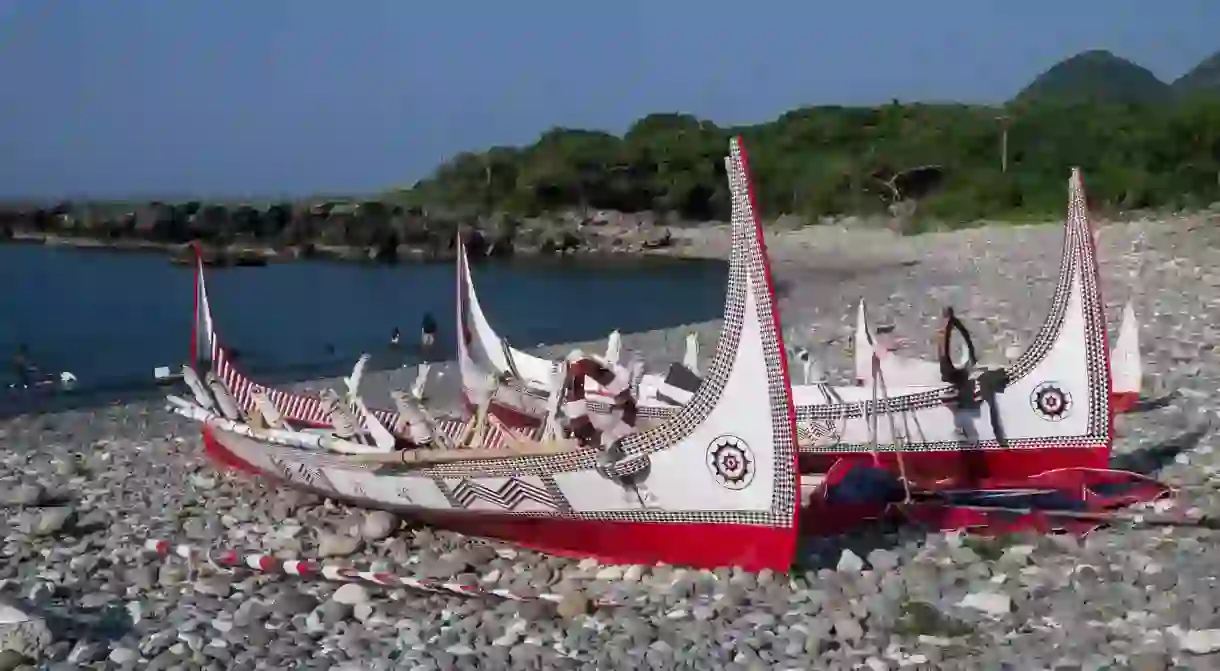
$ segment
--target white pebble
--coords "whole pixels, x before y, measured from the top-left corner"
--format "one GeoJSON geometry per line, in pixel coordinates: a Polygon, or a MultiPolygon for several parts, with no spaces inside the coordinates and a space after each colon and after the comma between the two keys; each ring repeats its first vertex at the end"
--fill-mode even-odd
{"type": "Polygon", "coordinates": [[[839,572],[858,573],[862,571],[864,567],[864,560],[849,549],[844,549],[842,552],[836,568],[839,572]]]}
{"type": "Polygon", "coordinates": [[[370,597],[368,591],[363,585],[356,583],[348,583],[339,587],[333,595],[332,600],[345,605],[353,605],[367,603],[370,597]]]}
{"type": "Polygon", "coordinates": [[[989,591],[970,592],[958,603],[959,607],[974,609],[995,617],[1000,617],[1006,615],[1012,611],[1012,601],[1008,595],[989,591]]]}

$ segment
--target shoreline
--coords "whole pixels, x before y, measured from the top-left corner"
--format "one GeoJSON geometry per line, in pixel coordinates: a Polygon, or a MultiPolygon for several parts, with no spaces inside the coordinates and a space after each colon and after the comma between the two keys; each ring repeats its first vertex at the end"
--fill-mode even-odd
{"type": "MultiPolygon", "coordinates": [[[[457,226],[470,241],[472,258],[589,258],[593,257],[624,258],[727,259],[730,228],[726,221],[660,223],[651,214],[621,215],[629,222],[640,216],[638,225],[597,220],[574,224],[561,213],[532,221],[528,232],[503,240],[488,226],[457,226]]],[[[1043,227],[1060,223],[1055,217],[1017,221],[981,219],[947,228],[936,227],[907,235],[899,231],[899,220],[892,217],[843,215],[809,222],[800,217],[785,215],[766,223],[770,256],[782,260],[793,247],[806,250],[815,244],[837,246],[844,238],[856,238],[876,244],[890,244],[903,240],[949,236],[970,231],[1043,227]]],[[[428,231],[428,242],[400,243],[396,247],[381,249],[373,245],[328,244],[315,240],[293,244],[274,243],[256,239],[243,239],[220,245],[204,243],[205,252],[228,265],[259,265],[309,259],[355,262],[418,263],[453,261],[456,253],[447,238],[428,231]]],[[[55,246],[123,252],[158,252],[174,257],[184,255],[190,244],[129,237],[116,238],[94,235],[75,235],[69,232],[10,229],[7,236],[0,234],[0,244],[55,246]]],[[[1137,211],[1118,213],[1117,218],[1094,217],[1094,225],[1099,229],[1139,222],[1161,221],[1169,225],[1183,224],[1190,226],[1217,214],[1220,203],[1188,212],[1137,211]]]]}
{"type": "MultiPolygon", "coordinates": [[[[632,234],[620,226],[584,226],[573,229],[557,224],[552,233],[577,236],[567,246],[552,248],[543,246],[518,244],[507,250],[498,247],[488,230],[472,229],[488,259],[623,259],[727,260],[731,228],[724,221],[655,226],[664,233],[664,243],[646,244],[637,239],[625,244],[621,237],[632,234]]],[[[906,235],[897,230],[892,219],[847,216],[838,220],[793,226],[782,219],[767,226],[769,252],[773,261],[799,260],[801,254],[829,248],[823,259],[833,265],[841,249],[848,241],[856,247],[902,245],[902,241],[925,238],[939,238],[966,232],[1048,227],[1060,222],[1052,218],[1044,221],[1013,222],[981,220],[954,229],[934,230],[906,235]]],[[[455,260],[456,250],[433,243],[422,245],[401,244],[391,251],[365,247],[311,242],[297,245],[276,245],[254,240],[220,245],[203,244],[208,265],[261,265],[302,260],[321,260],[341,262],[406,264],[448,262],[455,260]]],[[[0,244],[27,245],[166,254],[175,262],[189,261],[189,244],[130,238],[110,239],[48,232],[13,231],[11,237],[0,237],[0,244]]],[[[1162,221],[1168,225],[1191,224],[1215,214],[1214,208],[1196,212],[1168,214],[1138,213],[1116,220],[1096,220],[1094,225],[1100,229],[1143,221],[1162,221]]],[[[472,260],[484,257],[472,251],[472,260]]]]}
{"type": "MultiPolygon", "coordinates": [[[[338,245],[308,245],[308,252],[301,246],[277,246],[245,243],[218,246],[203,244],[206,266],[256,266],[303,261],[321,261],[351,263],[377,263],[395,265],[450,263],[457,259],[454,249],[433,250],[415,246],[400,246],[392,260],[377,257],[367,248],[338,245]]],[[[633,249],[617,247],[598,247],[548,251],[535,248],[516,249],[512,253],[472,257],[472,262],[489,261],[562,261],[588,260],[606,262],[706,261],[725,260],[728,254],[716,255],[713,251],[719,245],[713,232],[713,241],[706,250],[698,241],[693,243],[693,251],[667,248],[649,249],[633,249]]],[[[174,263],[190,263],[189,244],[130,239],[104,240],[95,238],[36,233],[20,232],[9,238],[0,238],[0,245],[55,247],[121,253],[161,254],[174,263]]]]}

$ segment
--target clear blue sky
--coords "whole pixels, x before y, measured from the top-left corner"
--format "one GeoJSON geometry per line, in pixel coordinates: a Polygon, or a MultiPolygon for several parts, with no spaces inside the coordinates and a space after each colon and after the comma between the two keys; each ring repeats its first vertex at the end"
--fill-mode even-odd
{"type": "Polygon", "coordinates": [[[724,124],[764,121],[803,104],[868,104],[897,99],[1001,102],[1056,61],[1086,49],[1109,49],[1171,80],[1220,48],[1220,3],[1215,0],[962,0],[845,2],[748,0],[622,0],[611,2],[420,0],[0,0],[0,196],[272,195],[371,191],[412,183],[455,152],[498,144],[524,144],[553,125],[621,130],[649,111],[684,111],[724,124]]]}

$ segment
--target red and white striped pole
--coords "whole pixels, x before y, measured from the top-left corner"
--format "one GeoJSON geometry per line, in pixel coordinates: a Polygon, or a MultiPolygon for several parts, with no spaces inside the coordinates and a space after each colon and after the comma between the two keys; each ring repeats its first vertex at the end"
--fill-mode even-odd
{"type": "MultiPolygon", "coordinates": [[[[220,567],[231,569],[243,568],[269,574],[280,574],[342,582],[362,582],[391,587],[399,587],[435,593],[447,593],[470,597],[491,597],[520,602],[543,601],[558,603],[564,600],[563,596],[549,593],[533,596],[521,595],[505,589],[490,589],[433,579],[404,576],[392,573],[325,564],[307,560],[281,560],[273,556],[262,554],[243,554],[230,550],[213,553],[185,544],[173,544],[166,540],[147,539],[143,545],[144,549],[163,557],[173,555],[192,561],[203,560],[212,562],[220,567]]],[[[616,603],[599,601],[591,604],[596,607],[622,605],[616,603]]]]}

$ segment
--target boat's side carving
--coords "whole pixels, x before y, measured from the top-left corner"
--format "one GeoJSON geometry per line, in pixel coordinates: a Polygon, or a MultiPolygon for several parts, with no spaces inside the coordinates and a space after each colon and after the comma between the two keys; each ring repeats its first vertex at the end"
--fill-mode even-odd
{"type": "Polygon", "coordinates": [[[486,509],[502,511],[571,512],[571,506],[553,478],[542,476],[524,476],[493,479],[484,478],[479,481],[468,479],[448,479],[439,481],[443,491],[454,507],[471,510],[486,509]]]}

